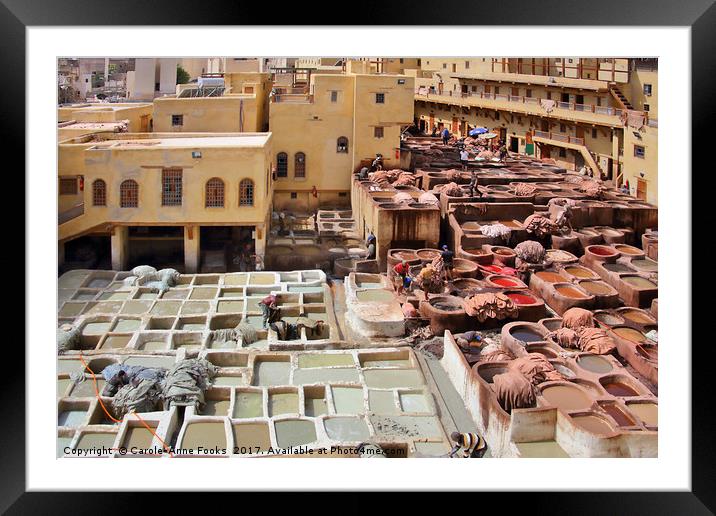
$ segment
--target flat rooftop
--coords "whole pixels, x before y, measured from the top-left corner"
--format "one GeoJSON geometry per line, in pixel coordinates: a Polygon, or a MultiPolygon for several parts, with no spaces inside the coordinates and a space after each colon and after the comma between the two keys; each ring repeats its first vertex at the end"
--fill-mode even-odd
{"type": "MultiPolygon", "coordinates": [[[[530,84],[559,87],[563,87],[592,90],[597,91],[605,91],[609,88],[607,81],[572,78],[510,73],[481,72],[483,73],[466,74],[462,73],[450,73],[449,77],[457,79],[505,82],[530,84]]],[[[441,73],[438,69],[437,73],[441,73]]]]}
{"type": "Polygon", "coordinates": [[[183,134],[171,133],[124,133],[120,135],[95,135],[88,137],[67,140],[61,143],[68,144],[79,144],[96,143],[91,149],[103,149],[110,148],[114,149],[161,148],[232,148],[236,147],[249,148],[261,148],[267,144],[271,136],[270,132],[263,133],[220,133],[210,135],[205,133],[187,133],[183,134]]]}

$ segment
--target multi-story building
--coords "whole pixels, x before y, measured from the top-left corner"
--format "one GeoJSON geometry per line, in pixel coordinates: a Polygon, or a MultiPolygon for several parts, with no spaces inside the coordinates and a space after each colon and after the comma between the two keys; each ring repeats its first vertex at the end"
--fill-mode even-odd
{"type": "Polygon", "coordinates": [[[80,261],[87,251],[106,256],[114,270],[124,270],[145,260],[191,272],[215,266],[224,270],[231,269],[238,255],[252,253],[263,254],[271,209],[273,186],[270,173],[272,156],[270,133],[215,134],[96,134],[59,142],[59,237],[60,263],[80,261]],[[63,197],[72,198],[74,206],[63,210],[63,197]]]}
{"type": "Polygon", "coordinates": [[[370,164],[377,154],[382,154],[386,167],[398,167],[400,136],[403,129],[412,124],[414,79],[403,75],[366,73],[365,61],[347,61],[345,73],[333,74],[313,73],[309,70],[297,70],[292,73],[293,82],[277,89],[277,93],[272,96],[270,108],[270,129],[273,136],[274,161],[276,174],[275,209],[311,212],[321,206],[350,205],[351,173],[362,166],[370,164]],[[297,88],[296,77],[302,81],[297,88]]]}
{"type": "Polygon", "coordinates": [[[178,95],[159,97],[154,100],[154,129],[158,132],[259,132],[268,130],[268,111],[271,86],[269,74],[254,72],[224,74],[222,87],[201,87],[196,83],[178,86],[178,95]]]}
{"type": "Polygon", "coordinates": [[[555,58],[541,59],[494,58],[460,59],[423,58],[420,70],[406,72],[416,77],[415,114],[417,125],[427,133],[447,127],[455,135],[464,136],[474,127],[485,127],[499,136],[511,151],[552,159],[569,168],[578,169],[585,165],[619,185],[629,180],[632,193],[653,203],[657,203],[655,149],[651,149],[654,161],[646,160],[640,147],[655,145],[657,129],[656,96],[656,61],[652,60],[555,58]]]}

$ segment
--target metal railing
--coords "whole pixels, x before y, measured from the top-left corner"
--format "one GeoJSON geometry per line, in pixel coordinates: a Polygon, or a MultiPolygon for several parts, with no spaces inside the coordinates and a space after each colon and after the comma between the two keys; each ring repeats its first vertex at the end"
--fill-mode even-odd
{"type": "Polygon", "coordinates": [[[84,203],[81,203],[63,212],[58,214],[58,224],[60,225],[65,223],[75,218],[84,214],[84,203]]]}
{"type": "Polygon", "coordinates": [[[601,106],[589,104],[581,104],[570,102],[554,101],[537,97],[530,97],[480,92],[453,92],[452,90],[444,91],[441,93],[422,87],[415,90],[415,95],[426,97],[427,100],[431,97],[447,97],[467,99],[472,98],[501,101],[516,103],[536,105],[543,101],[548,102],[554,102],[555,109],[560,109],[620,117],[624,113],[622,109],[606,106],[601,106]]]}
{"type": "Polygon", "coordinates": [[[534,131],[534,136],[546,139],[550,139],[556,141],[578,145],[584,145],[584,140],[585,139],[564,134],[559,133],[555,133],[543,131],[534,131]]]}

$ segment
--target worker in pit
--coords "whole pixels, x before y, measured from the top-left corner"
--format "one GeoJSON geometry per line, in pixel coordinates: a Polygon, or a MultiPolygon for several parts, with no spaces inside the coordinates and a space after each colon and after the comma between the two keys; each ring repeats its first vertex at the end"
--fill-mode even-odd
{"type": "Polygon", "coordinates": [[[368,259],[370,260],[375,259],[376,253],[376,238],[374,234],[371,230],[366,240],[366,245],[368,252],[367,260],[368,259]]]}
{"type": "Polygon", "coordinates": [[[450,436],[451,440],[455,443],[449,455],[452,458],[481,458],[484,454],[487,448],[485,440],[477,434],[472,432],[452,432],[450,436]]]}
{"type": "Polygon", "coordinates": [[[447,245],[443,245],[441,255],[443,259],[443,266],[445,274],[445,281],[453,281],[454,252],[450,251],[447,245]]]}
{"type": "Polygon", "coordinates": [[[378,153],[372,163],[371,167],[371,171],[376,171],[383,170],[383,159],[382,154],[378,153]]]}
{"type": "Polygon", "coordinates": [[[125,370],[121,369],[107,381],[105,386],[102,392],[102,396],[108,397],[112,397],[124,386],[130,384],[130,379],[125,370]]]}
{"type": "Polygon", "coordinates": [[[398,295],[402,294],[404,290],[409,271],[409,266],[407,261],[403,260],[394,266],[393,269],[399,280],[397,291],[398,295]]]}
{"type": "Polygon", "coordinates": [[[279,315],[280,311],[277,305],[277,298],[275,294],[270,294],[258,303],[263,315],[263,328],[266,329],[268,324],[273,322],[279,319],[279,315]]]}

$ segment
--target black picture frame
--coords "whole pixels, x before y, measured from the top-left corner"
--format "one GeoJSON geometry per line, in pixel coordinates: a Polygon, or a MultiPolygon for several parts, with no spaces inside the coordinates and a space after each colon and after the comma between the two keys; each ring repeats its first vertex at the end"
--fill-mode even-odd
{"type": "MultiPolygon", "coordinates": [[[[349,19],[356,25],[453,25],[568,26],[679,26],[691,28],[692,114],[692,163],[707,163],[706,154],[713,145],[708,141],[716,100],[716,43],[716,7],[713,0],[601,0],[597,2],[570,0],[513,0],[508,3],[469,3],[453,1],[401,3],[394,1],[370,1],[357,4],[349,19]]],[[[273,4],[274,9],[261,3],[235,2],[193,2],[174,0],[103,2],[84,0],[1,0],[0,5],[0,60],[5,79],[1,96],[4,136],[11,149],[24,148],[25,122],[25,29],[29,26],[96,25],[173,25],[281,24],[316,23],[314,13],[322,10],[318,3],[273,4]]],[[[716,509],[716,453],[709,409],[714,406],[711,387],[707,384],[712,368],[714,348],[709,341],[698,349],[698,360],[692,361],[692,419],[691,492],[671,492],[501,493],[494,502],[502,504],[508,501],[510,510],[542,508],[545,512],[561,514],[713,514],[716,509]]],[[[150,511],[156,508],[165,509],[169,496],[144,497],[141,508],[135,507],[132,493],[25,492],[25,356],[17,356],[12,369],[4,372],[0,400],[3,411],[0,496],[0,509],[11,514],[81,514],[112,509],[150,511]]],[[[472,502],[462,496],[451,499],[464,509],[489,510],[489,501],[480,493],[472,502]]],[[[696,317],[708,318],[707,306],[694,304],[696,317]]],[[[679,346],[693,346],[689,334],[679,346]]],[[[324,8],[338,15],[334,3],[324,8]]],[[[342,18],[340,14],[326,23],[335,24],[342,18]]],[[[181,500],[178,493],[172,493],[171,500],[181,500]]],[[[450,44],[440,47],[450,55],[450,44]]],[[[15,157],[24,160],[24,153],[15,153],[15,157]]],[[[344,499],[351,504],[354,494],[344,499]]],[[[692,175],[690,169],[678,173],[692,175]]]]}

